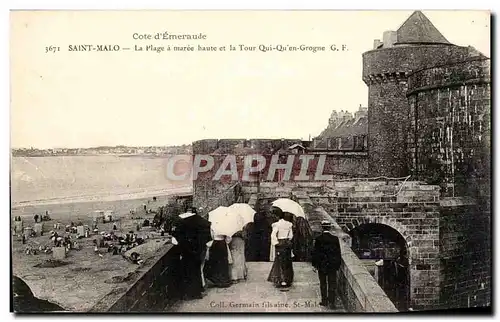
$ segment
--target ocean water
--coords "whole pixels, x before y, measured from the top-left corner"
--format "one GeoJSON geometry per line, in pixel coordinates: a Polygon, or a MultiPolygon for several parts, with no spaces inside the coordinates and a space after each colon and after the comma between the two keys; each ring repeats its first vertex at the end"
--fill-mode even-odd
{"type": "Polygon", "coordinates": [[[128,199],[165,194],[174,191],[191,190],[191,181],[172,181],[167,178],[166,169],[167,159],[150,157],[90,156],[56,156],[54,157],[13,157],[11,163],[11,196],[12,206],[32,205],[50,203],[128,199]]]}

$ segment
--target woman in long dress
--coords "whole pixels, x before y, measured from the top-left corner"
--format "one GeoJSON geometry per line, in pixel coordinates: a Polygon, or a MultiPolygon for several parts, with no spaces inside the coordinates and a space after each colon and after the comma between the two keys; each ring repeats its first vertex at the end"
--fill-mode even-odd
{"type": "Polygon", "coordinates": [[[233,235],[231,241],[229,245],[230,252],[232,259],[232,263],[230,266],[230,276],[233,283],[236,283],[240,281],[246,280],[247,274],[247,270],[245,258],[245,241],[243,237],[243,232],[241,231],[233,235]]]}
{"type": "Polygon", "coordinates": [[[253,228],[250,232],[251,236],[249,239],[249,249],[247,253],[252,256],[248,257],[248,261],[269,261],[270,251],[270,244],[271,246],[270,236],[272,229],[271,225],[265,211],[259,211],[254,215],[254,219],[253,228]]]}
{"type": "MultiPolygon", "coordinates": [[[[269,238],[271,238],[272,226],[272,225],[280,220],[280,219],[277,213],[281,211],[281,209],[275,207],[271,207],[271,209],[266,212],[266,219],[270,228],[269,233],[269,238]]],[[[275,245],[270,242],[269,245],[269,261],[274,262],[276,250],[275,249],[275,245]]],[[[285,216],[283,219],[286,220],[285,216]]],[[[285,214],[284,212],[283,215],[285,214]]]]}
{"type": "Polygon", "coordinates": [[[287,287],[292,285],[294,275],[292,258],[291,254],[292,250],[293,228],[291,223],[285,220],[283,212],[279,209],[274,210],[280,219],[272,225],[271,241],[275,248],[275,259],[272,268],[268,277],[268,281],[273,282],[276,287],[287,287]]]}
{"type": "Polygon", "coordinates": [[[299,262],[311,262],[311,254],[313,246],[313,233],[311,228],[309,224],[305,218],[301,217],[296,217],[294,225],[294,233],[293,250],[294,256],[293,260],[299,262]]]}
{"type": "Polygon", "coordinates": [[[251,222],[246,225],[245,226],[243,230],[243,237],[245,244],[245,260],[248,261],[255,261],[255,251],[253,251],[253,247],[255,247],[254,243],[252,240],[254,233],[255,227],[253,222],[251,222]]]}
{"type": "Polygon", "coordinates": [[[205,279],[210,281],[217,287],[223,288],[228,287],[232,284],[230,276],[230,261],[232,264],[232,259],[228,244],[232,241],[230,237],[222,235],[213,235],[213,241],[209,242],[210,246],[207,252],[208,259],[205,263],[204,268],[204,275],[205,279]]]}

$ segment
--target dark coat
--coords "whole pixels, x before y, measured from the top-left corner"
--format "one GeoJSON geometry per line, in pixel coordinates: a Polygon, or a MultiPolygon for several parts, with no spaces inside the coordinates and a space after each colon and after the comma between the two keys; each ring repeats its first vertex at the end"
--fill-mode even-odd
{"type": "Polygon", "coordinates": [[[184,255],[189,254],[193,255],[200,254],[206,249],[206,243],[212,239],[211,237],[210,228],[211,223],[207,220],[198,215],[193,215],[177,222],[177,226],[173,235],[178,241],[184,255]]]}
{"type": "Polygon", "coordinates": [[[337,270],[340,268],[341,260],[341,250],[340,245],[339,238],[329,233],[324,232],[316,238],[314,246],[312,253],[312,264],[319,272],[326,273],[333,270],[337,270]]]}

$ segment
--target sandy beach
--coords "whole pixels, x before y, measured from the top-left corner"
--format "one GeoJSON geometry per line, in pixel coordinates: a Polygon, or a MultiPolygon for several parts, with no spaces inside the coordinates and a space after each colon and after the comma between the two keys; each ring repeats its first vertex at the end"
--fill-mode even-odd
{"type": "MultiPolygon", "coordinates": [[[[52,254],[41,252],[34,254],[26,254],[26,248],[36,249],[53,246],[49,232],[54,229],[54,223],[61,223],[59,234],[65,235],[64,227],[72,223],[76,224],[80,222],[85,225],[92,225],[92,218],[89,214],[95,210],[113,210],[115,215],[113,222],[97,224],[100,232],[111,232],[113,223],[117,224],[118,230],[114,232],[120,236],[133,230],[139,237],[148,238],[145,245],[146,250],[142,257],[146,264],[164,248],[169,239],[160,235],[156,230],[150,227],[142,227],[137,231],[137,225],[147,218],[151,221],[154,214],[145,214],[143,210],[131,215],[130,209],[142,209],[144,203],[150,209],[155,210],[160,206],[167,204],[169,196],[157,196],[156,203],[150,198],[132,199],[109,201],[97,201],[20,207],[12,210],[12,216],[22,216],[24,227],[35,225],[33,213],[44,214],[47,209],[52,220],[43,222],[43,236],[29,237],[24,245],[19,235],[14,235],[12,241],[12,268],[13,274],[23,279],[30,287],[36,297],[55,303],[68,310],[84,312],[89,310],[108,294],[124,292],[135,280],[136,272],[141,266],[129,262],[120,255],[114,255],[108,252],[106,248],[100,248],[98,253],[94,253],[93,239],[97,238],[93,234],[88,238],[78,239],[79,250],[70,250],[62,265],[57,267],[45,266],[53,260],[52,254]]],[[[70,234],[74,239],[76,234],[70,234]]]]}
{"type": "Polygon", "coordinates": [[[48,200],[40,201],[34,201],[22,203],[13,203],[11,209],[11,217],[20,216],[24,219],[28,218],[33,219],[34,214],[44,214],[48,210],[51,217],[55,219],[57,218],[76,217],[85,216],[97,210],[111,210],[118,214],[127,214],[132,209],[139,207],[156,196],[158,201],[165,200],[172,195],[180,195],[189,194],[193,191],[191,187],[182,187],[168,190],[163,189],[158,191],[154,190],[145,192],[130,194],[132,193],[103,196],[95,196],[89,197],[83,196],[76,198],[61,199],[56,202],[48,200]]]}

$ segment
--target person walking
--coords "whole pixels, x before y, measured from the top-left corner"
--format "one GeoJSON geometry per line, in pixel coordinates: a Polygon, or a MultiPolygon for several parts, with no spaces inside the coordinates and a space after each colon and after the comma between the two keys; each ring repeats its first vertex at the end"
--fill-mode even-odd
{"type": "Polygon", "coordinates": [[[327,221],[322,221],[321,225],[323,231],[315,240],[314,247],[312,253],[312,264],[315,271],[317,270],[320,283],[321,299],[320,305],[329,307],[332,309],[336,309],[337,277],[337,271],[339,270],[341,262],[341,251],[339,238],[331,233],[332,224],[327,221]]]}
{"type": "Polygon", "coordinates": [[[230,253],[233,262],[230,266],[230,276],[233,283],[236,283],[240,281],[246,280],[247,276],[247,269],[245,255],[245,248],[244,231],[246,227],[244,227],[242,231],[240,231],[233,235],[231,241],[229,245],[230,253]]]}
{"type": "Polygon", "coordinates": [[[181,276],[183,283],[184,299],[198,299],[202,298],[203,285],[202,268],[202,257],[204,256],[206,248],[206,243],[211,240],[210,231],[210,222],[200,216],[192,208],[187,213],[180,215],[180,220],[177,221],[176,227],[172,234],[172,243],[179,246],[181,257],[182,255],[180,266],[183,270],[181,276]]]}
{"type": "Polygon", "coordinates": [[[217,288],[228,288],[232,283],[230,273],[230,267],[233,263],[230,250],[228,246],[232,239],[230,236],[213,234],[213,239],[208,250],[208,258],[205,263],[204,268],[204,277],[213,283],[217,288]]]}
{"type": "Polygon", "coordinates": [[[268,277],[268,281],[273,282],[277,288],[291,286],[294,276],[292,257],[293,224],[283,219],[285,216],[281,209],[274,207],[273,211],[277,214],[280,219],[272,225],[271,244],[275,246],[275,257],[273,265],[268,277]]]}

